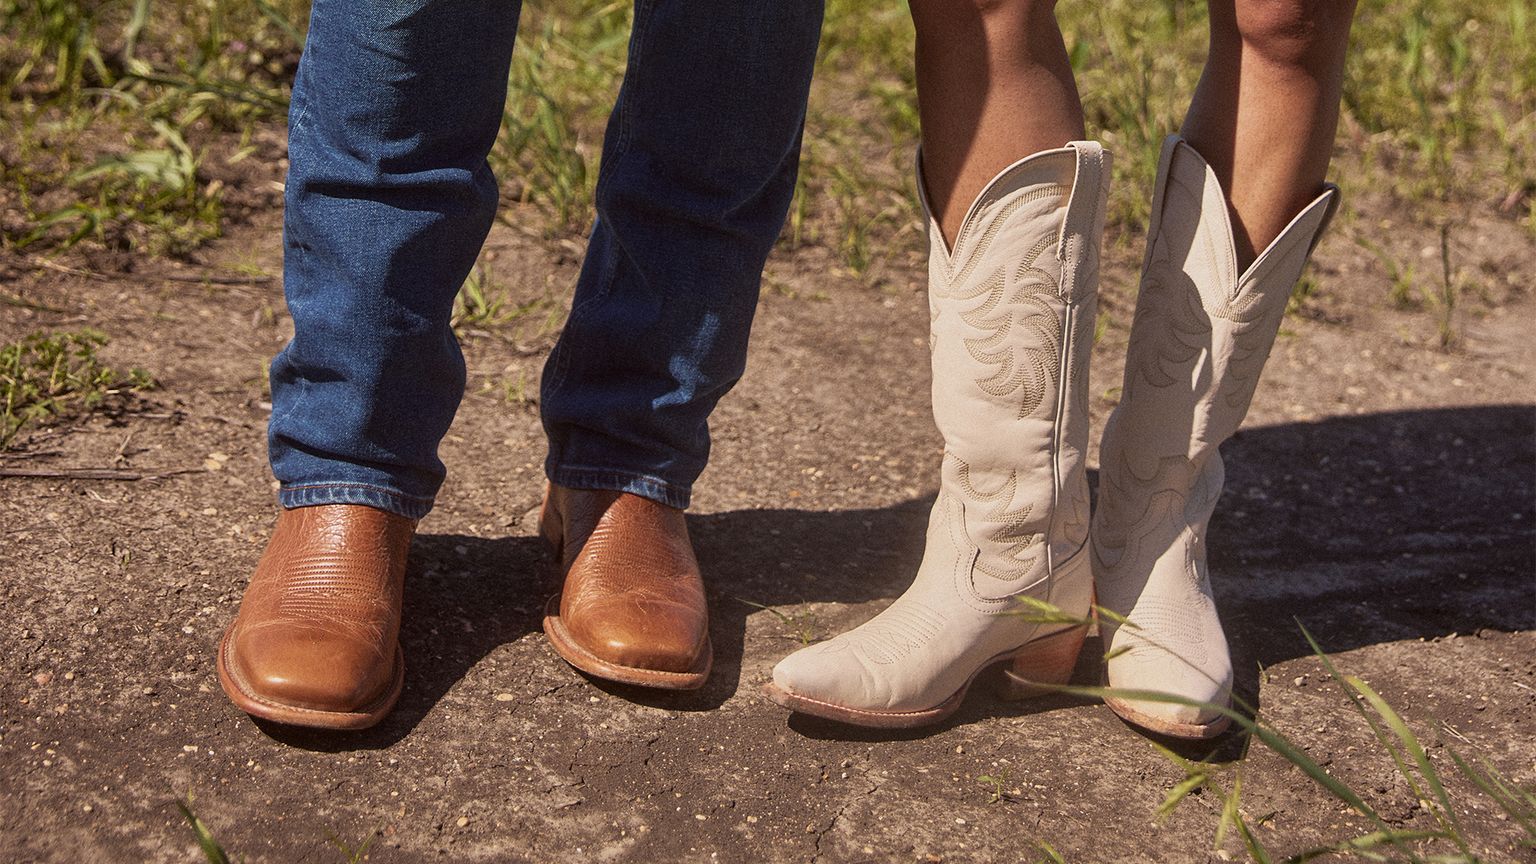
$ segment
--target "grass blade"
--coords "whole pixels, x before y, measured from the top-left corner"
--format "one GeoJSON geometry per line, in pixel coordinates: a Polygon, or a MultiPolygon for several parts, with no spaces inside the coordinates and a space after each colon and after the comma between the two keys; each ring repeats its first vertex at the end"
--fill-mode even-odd
{"type": "Polygon", "coordinates": [[[1512,794],[1494,769],[1485,762],[1483,766],[1487,773],[1477,770],[1453,750],[1448,750],[1452,759],[1462,773],[1476,786],[1495,801],[1505,813],[1521,825],[1532,845],[1536,845],[1536,807],[1526,806],[1517,795],[1512,794]]]}
{"type": "Polygon", "coordinates": [[[220,845],[213,837],[206,825],[192,812],[187,802],[183,801],[177,801],[176,806],[183,816],[191,826],[200,848],[209,864],[231,864],[229,857],[220,845]]]}
{"type": "MultiPolygon", "coordinates": [[[[1384,845],[1399,847],[1404,843],[1422,840],[1445,839],[1444,832],[1431,830],[1411,831],[1387,830],[1373,832],[1333,844],[1311,848],[1284,859],[1284,864],[1300,864],[1323,857],[1342,854],[1347,855],[1353,854],[1380,860],[1382,856],[1371,854],[1372,850],[1384,845]]],[[[1464,861],[1476,859],[1457,858],[1464,861]]]]}
{"type": "MultiPolygon", "coordinates": [[[[1373,822],[1381,831],[1388,832],[1392,830],[1375,810],[1350,788],[1330,774],[1276,730],[1228,707],[1186,698],[1163,692],[1118,688],[1063,686],[1054,690],[1094,698],[1112,698],[1183,705],[1220,713],[1242,727],[1306,774],[1336,798],[1373,822]]],[[[1409,860],[1419,860],[1411,855],[1409,860]]]]}
{"type": "Polygon", "coordinates": [[[284,15],[266,0],[254,0],[254,4],[261,14],[281,30],[291,40],[294,46],[302,48],[306,42],[305,35],[284,15]]]}
{"type": "Polygon", "coordinates": [[[1392,709],[1381,696],[1363,680],[1351,675],[1345,677],[1345,681],[1365,698],[1397,737],[1416,764],[1420,774],[1436,796],[1444,815],[1436,814],[1459,849],[1468,856],[1473,853],[1461,835],[1460,824],[1453,810],[1447,793],[1420,743],[1399,714],[1392,709]]]}

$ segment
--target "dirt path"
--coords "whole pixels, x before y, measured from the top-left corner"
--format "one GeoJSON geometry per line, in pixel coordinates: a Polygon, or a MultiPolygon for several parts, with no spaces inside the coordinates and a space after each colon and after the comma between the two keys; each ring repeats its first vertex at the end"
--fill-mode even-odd
{"type": "MultiPolygon", "coordinates": [[[[493,331],[468,338],[472,389],[444,450],[452,475],[412,554],[405,633],[407,691],[397,713],[366,735],[324,736],[256,726],[219,693],[211,656],[259,553],[274,507],[264,455],[263,365],[288,334],[277,282],[206,287],[147,278],[158,262],[96,280],[0,260],[10,294],[66,312],[0,305],[0,339],[87,323],[111,335],[110,360],[147,367],[163,384],[143,410],[33,437],[21,465],[200,470],[155,481],[0,480],[0,861],[194,861],[199,853],[173,802],[187,795],[220,842],[250,862],[345,861],[330,837],[355,845],[376,831],[369,861],[1027,861],[1045,839],[1069,861],[1201,862],[1241,856],[1235,838],[1211,851],[1219,804],[1201,792],[1159,824],[1153,810],[1184,773],[1101,706],[1068,698],[1010,705],[979,687],[952,722],[924,734],[876,735],[791,719],[757,694],[772,665],[806,633],[823,638],[867,618],[904,588],[917,562],[940,445],[927,411],[926,314],[911,237],[873,286],[839,273],[818,249],[782,254],[771,265],[747,378],[716,414],[716,450],[691,522],[710,589],[717,663],[710,685],[697,695],[657,696],[588,682],[556,659],[537,630],[549,563],[522,519],[541,491],[542,438],[530,403],[549,333],[493,331]]],[[[1318,256],[1319,292],[1289,319],[1246,429],[1226,448],[1229,482],[1211,534],[1212,567],[1244,694],[1396,825],[1426,827],[1426,813],[1306,649],[1293,617],[1408,717],[1448,773],[1447,745],[1484,757],[1522,785],[1536,780],[1536,438],[1531,241],[1512,225],[1490,221],[1457,234],[1486,300],[1458,312],[1459,350],[1437,351],[1433,311],[1391,311],[1383,274],[1340,228],[1318,256]]],[[[1217,776],[1242,775],[1244,810],[1268,845],[1285,853],[1367,829],[1277,756],[1257,745],[1217,776]]],[[[556,297],[573,284],[579,251],[497,228],[490,259],[514,298],[556,297]]],[[[1115,242],[1106,283],[1108,327],[1094,357],[1095,438],[1116,394],[1138,243],[1115,242]]],[[[242,226],[205,256],[215,270],[279,268],[275,224],[242,226]]],[[[1489,861],[1522,860],[1515,828],[1458,781],[1468,831],[1489,861]]],[[[1382,231],[1409,256],[1434,247],[1437,238],[1409,229],[1382,231]]],[[[1231,737],[1213,755],[1231,761],[1244,745],[1231,737]]],[[[1093,683],[1091,642],[1077,680],[1093,683]]]]}

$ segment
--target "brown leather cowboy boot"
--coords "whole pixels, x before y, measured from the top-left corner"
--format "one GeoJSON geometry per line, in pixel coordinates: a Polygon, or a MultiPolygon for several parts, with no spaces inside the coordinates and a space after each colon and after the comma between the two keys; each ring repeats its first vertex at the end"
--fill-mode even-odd
{"type": "Polygon", "coordinates": [[[697,689],[704,684],[712,663],[704,589],[682,512],[637,495],[607,491],[574,490],[552,485],[546,494],[540,530],[554,546],[564,588],[548,602],[543,628],[553,647],[567,662],[590,675],[627,684],[678,690],[697,689]]]}
{"type": "Polygon", "coordinates": [[[378,723],[396,703],[403,685],[403,658],[398,643],[406,559],[416,522],[369,506],[324,505],[282,510],[269,543],[242,600],[238,614],[221,643],[217,666],[221,685],[236,706],[256,717],[284,724],[332,729],[362,729],[378,723]]]}

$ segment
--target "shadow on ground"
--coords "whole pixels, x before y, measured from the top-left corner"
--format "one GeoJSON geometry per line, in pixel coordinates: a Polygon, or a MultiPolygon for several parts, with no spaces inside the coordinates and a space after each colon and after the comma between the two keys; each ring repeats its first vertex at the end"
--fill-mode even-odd
{"type": "MultiPolygon", "coordinates": [[[[1210,531],[1210,567],[1232,647],[1238,696],[1256,702],[1259,668],[1310,653],[1297,625],[1305,626],[1330,653],[1379,643],[1487,630],[1536,629],[1536,488],[1536,406],[1515,405],[1387,413],[1260,428],[1240,432],[1224,449],[1228,481],[1210,531]]],[[[861,604],[893,598],[905,588],[921,557],[929,497],[879,509],[842,511],[748,510],[690,517],[690,527],[710,588],[715,665],[710,684],[697,693],[663,693],[596,682],[627,699],[679,711],[712,710],[735,694],[741,682],[747,617],[761,608],[806,604],[861,604]]],[[[270,727],[273,737],[317,750],[387,747],[410,731],[453,684],[491,650],[537,629],[551,584],[548,559],[536,538],[489,539],[426,534],[413,549],[407,597],[407,686],[400,707],[384,725],[359,737],[310,736],[270,727]]],[[[1023,705],[972,697],[947,725],[971,723],[983,716],[1038,712],[1080,703],[1064,695],[1023,705]]],[[[926,735],[934,730],[878,733],[796,718],[791,724],[805,736],[874,741],[926,735]]],[[[820,639],[877,611],[874,607],[820,621],[817,606],[799,613],[820,639]]],[[[1099,645],[1090,640],[1078,669],[1077,683],[1094,684],[1099,645]]],[[[784,653],[797,646],[786,624],[784,653]]]]}

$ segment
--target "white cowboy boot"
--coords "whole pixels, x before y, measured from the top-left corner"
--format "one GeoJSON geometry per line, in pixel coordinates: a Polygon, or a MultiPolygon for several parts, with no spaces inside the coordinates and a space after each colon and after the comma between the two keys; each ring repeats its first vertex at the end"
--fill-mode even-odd
{"type": "MultiPolygon", "coordinates": [[[[1300,272],[1334,209],[1338,192],[1331,185],[1298,215],[1245,272],[1238,274],[1226,199],[1213,171],[1195,150],[1176,136],[1169,136],[1162,150],[1141,284],[1128,349],[1121,400],[1108,421],[1102,444],[1098,506],[1093,523],[1093,567],[1100,605],[1135,624],[1121,627],[1110,615],[1100,616],[1109,687],[1156,691],[1220,706],[1230,705],[1232,670],[1225,637],[1213,602],[1205,558],[1205,533],[1223,483],[1223,464],[1217,448],[1241,425],[1300,272]]],[[[1186,738],[1211,738],[1228,726],[1228,718],[1214,710],[1170,703],[1108,698],[1105,702],[1124,719],[1157,733],[1186,738]]]]}
{"type": "Polygon", "coordinates": [[[1090,521],[1085,468],[1088,358],[1093,338],[1100,244],[1109,176],[1109,157],[1096,142],[1079,142],[1023,159],[995,177],[972,206],[949,253],[937,224],[929,216],[931,341],[934,415],[945,442],[941,488],[931,513],[925,555],[912,587],[873,620],[830,641],[803,649],[779,663],[765,691],[773,700],[796,711],[871,727],[909,727],[940,721],[957,708],[975,675],[995,661],[1014,660],[1016,673],[1034,682],[1064,683],[1073,667],[1087,626],[1026,620],[1019,597],[1038,597],[1086,621],[1093,597],[1085,544],[1090,521]]]}

